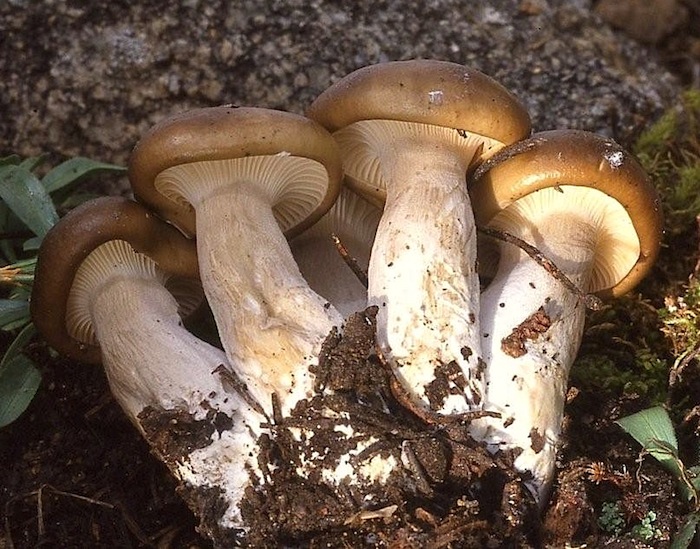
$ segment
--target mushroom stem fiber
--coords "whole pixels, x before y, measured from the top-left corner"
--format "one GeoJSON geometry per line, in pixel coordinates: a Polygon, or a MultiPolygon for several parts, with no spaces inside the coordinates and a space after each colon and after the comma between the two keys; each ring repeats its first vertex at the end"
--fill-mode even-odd
{"type": "Polygon", "coordinates": [[[382,170],[386,178],[396,182],[387,188],[387,198],[369,263],[369,303],[379,307],[377,336],[380,347],[393,366],[396,376],[419,406],[444,414],[460,413],[480,408],[483,392],[478,319],[479,296],[478,279],[475,271],[476,249],[475,225],[464,181],[468,165],[476,148],[445,147],[445,143],[424,138],[420,141],[406,140],[398,145],[389,141],[382,151],[382,170]]]}
{"type": "Polygon", "coordinates": [[[231,364],[256,400],[261,404],[268,414],[272,414],[272,394],[278,395],[283,413],[289,411],[298,401],[310,395],[314,385],[308,367],[315,362],[322,343],[332,327],[342,324],[342,317],[327,301],[311,290],[301,274],[273,212],[276,197],[272,191],[267,191],[242,179],[239,186],[245,188],[245,193],[229,183],[232,177],[223,162],[201,163],[201,172],[197,172],[197,166],[188,166],[186,172],[177,167],[165,171],[158,179],[170,187],[178,187],[178,177],[200,180],[199,186],[179,187],[196,209],[197,243],[202,283],[218,327],[222,343],[231,364]]]}

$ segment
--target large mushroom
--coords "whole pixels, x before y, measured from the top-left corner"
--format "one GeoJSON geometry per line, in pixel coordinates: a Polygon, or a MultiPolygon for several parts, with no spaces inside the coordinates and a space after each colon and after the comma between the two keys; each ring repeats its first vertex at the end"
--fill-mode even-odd
{"type": "Polygon", "coordinates": [[[87,202],[66,215],[46,235],[39,250],[31,306],[33,321],[48,343],[62,354],[83,362],[102,362],[113,394],[128,416],[159,454],[172,454],[170,430],[154,429],[152,423],[172,414],[195,425],[190,440],[200,433],[200,444],[181,448],[181,455],[165,459],[174,474],[195,490],[217,487],[222,493],[227,506],[221,521],[227,527],[241,524],[239,504],[247,485],[257,481],[257,439],[264,417],[255,411],[256,403],[229,387],[230,368],[222,351],[196,338],[183,327],[181,317],[202,301],[194,243],[133,201],[113,196],[87,202]],[[219,429],[225,422],[231,426],[224,432],[219,429]]]}
{"type": "Polygon", "coordinates": [[[651,182],[635,159],[611,139],[580,131],[559,130],[539,133],[502,151],[479,169],[469,187],[477,223],[516,237],[534,247],[558,268],[545,269],[510,238],[498,244],[500,255],[496,275],[481,296],[482,347],[487,367],[486,409],[501,414],[500,419],[486,418],[472,424],[472,434],[496,449],[519,449],[515,464],[540,503],[544,502],[553,477],[569,372],[581,341],[588,293],[603,298],[618,296],[632,289],[649,270],[659,251],[662,223],[659,201],[651,182]]]}
{"type": "Polygon", "coordinates": [[[340,190],[341,168],[337,147],[331,136],[317,123],[298,115],[265,109],[225,106],[193,110],[160,122],[138,141],[130,160],[129,174],[135,197],[192,235],[196,236],[202,283],[217,324],[224,350],[251,394],[271,413],[273,394],[279,399],[281,412],[289,411],[299,399],[307,397],[314,387],[307,367],[315,361],[322,342],[333,326],[341,325],[342,318],[335,308],[309,288],[292,256],[285,235],[290,238],[312,224],[330,208],[340,190]]]}
{"type": "Polygon", "coordinates": [[[367,288],[364,280],[373,242],[381,215],[381,209],[345,187],[331,209],[314,225],[290,241],[292,253],[304,277],[312,288],[334,305],[344,318],[367,307],[367,288]],[[348,261],[354,261],[354,267],[362,272],[356,272],[341,255],[341,251],[348,253],[348,261]]]}
{"type": "Polygon", "coordinates": [[[334,84],[313,102],[306,114],[332,131],[341,148],[347,185],[384,208],[369,262],[369,303],[379,307],[377,341],[414,409],[441,414],[461,413],[480,408],[484,389],[478,325],[479,285],[476,269],[476,239],[473,215],[464,183],[470,167],[506,145],[528,136],[531,124],[524,108],[507,90],[482,73],[454,63],[425,60],[383,63],[359,69],[334,84]]]}

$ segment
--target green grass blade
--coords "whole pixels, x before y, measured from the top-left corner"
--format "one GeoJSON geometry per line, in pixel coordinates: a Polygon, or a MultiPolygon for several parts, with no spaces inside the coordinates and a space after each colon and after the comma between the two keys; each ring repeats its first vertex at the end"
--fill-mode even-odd
{"type": "Polygon", "coordinates": [[[116,165],[99,162],[82,157],[77,157],[66,161],[57,166],[47,173],[42,179],[42,183],[47,192],[51,193],[72,183],[85,176],[108,172],[113,173],[126,172],[126,168],[116,165]]]}
{"type": "Polygon", "coordinates": [[[33,398],[41,382],[41,374],[32,361],[24,355],[18,354],[0,368],[0,427],[3,427],[16,420],[26,409],[33,398]]]}
{"type": "Polygon", "coordinates": [[[48,231],[58,220],[58,215],[51,199],[39,180],[31,172],[18,166],[2,166],[0,170],[0,196],[18,218],[22,220],[37,236],[44,236],[48,231]]]}

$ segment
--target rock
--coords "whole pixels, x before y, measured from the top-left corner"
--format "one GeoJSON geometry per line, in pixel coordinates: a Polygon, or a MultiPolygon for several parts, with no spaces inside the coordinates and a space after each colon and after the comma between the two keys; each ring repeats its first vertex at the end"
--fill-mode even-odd
{"type": "Polygon", "coordinates": [[[624,30],[628,35],[641,42],[651,44],[657,44],[681,26],[687,23],[688,15],[688,10],[676,0],[601,0],[595,5],[595,10],[603,19],[614,27],[624,30]]]}
{"type": "Polygon", "coordinates": [[[332,82],[360,66],[383,61],[421,57],[444,59],[470,65],[496,78],[523,100],[531,113],[536,130],[571,127],[596,131],[626,141],[672,103],[678,91],[671,76],[656,63],[652,54],[624,37],[616,35],[593,14],[587,0],[496,0],[486,3],[441,0],[407,3],[396,0],[363,0],[343,4],[332,0],[210,1],[190,0],[180,3],[157,0],[136,3],[116,2],[75,3],[68,0],[9,0],[0,4],[0,153],[78,155],[124,164],[134,143],[145,130],[166,115],[194,107],[229,103],[277,108],[300,112],[332,82]]]}

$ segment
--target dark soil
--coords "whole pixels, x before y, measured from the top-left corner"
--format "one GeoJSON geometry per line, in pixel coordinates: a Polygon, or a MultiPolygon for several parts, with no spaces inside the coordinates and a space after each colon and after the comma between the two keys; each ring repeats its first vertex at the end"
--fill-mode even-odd
{"type": "MultiPolygon", "coordinates": [[[[688,510],[677,495],[674,479],[651,459],[640,460],[638,447],[612,420],[646,407],[645,399],[632,397],[604,400],[596,394],[573,390],[566,420],[566,440],[551,501],[541,519],[511,468],[512,455],[491,456],[465,435],[466,417],[450,422],[416,417],[393,397],[389,375],[374,351],[373,310],[351,317],[342,336],[334,332],[328,337],[317,372],[318,395],[298,405],[291,417],[274,419],[270,437],[263,437],[261,461],[272,481],[255,490],[250,489],[241,508],[250,529],[245,537],[218,529],[215,523],[223,511],[216,490],[194,494],[179,487],[113,401],[101,370],[51,358],[39,343],[31,352],[45,365],[43,387],[27,413],[0,434],[0,482],[6,530],[5,547],[158,547],[189,548],[213,546],[197,534],[197,522],[183,500],[199,512],[200,530],[226,548],[239,539],[251,547],[550,547],[579,546],[644,547],[643,541],[629,533],[620,537],[604,531],[598,523],[604,502],[618,502],[627,524],[638,524],[652,508],[657,514],[653,547],[666,547],[688,510]],[[330,468],[361,437],[379,439],[362,454],[393,455],[402,466],[381,491],[365,486],[345,486],[332,490],[312,476],[303,479],[295,471],[301,457],[320,452],[330,468]],[[328,409],[339,413],[356,434],[350,440],[338,435],[337,421],[328,421],[328,409]],[[290,428],[314,425],[314,437],[300,442],[290,434],[290,428]],[[371,507],[362,503],[368,492],[373,494],[371,507]]],[[[152,441],[165,464],[199,444],[185,418],[153,412],[144,425],[166,425],[152,441]]]]}
{"type": "Polygon", "coordinates": [[[9,548],[66,547],[211,547],[195,532],[196,520],[176,492],[176,483],[163,464],[150,454],[148,446],[112,398],[102,368],[74,364],[51,357],[44,346],[39,343],[32,351],[33,357],[42,368],[42,386],[28,409],[19,420],[0,432],[0,508],[4,518],[5,536],[0,546],[9,548]]]}

